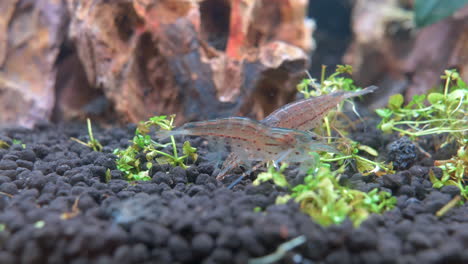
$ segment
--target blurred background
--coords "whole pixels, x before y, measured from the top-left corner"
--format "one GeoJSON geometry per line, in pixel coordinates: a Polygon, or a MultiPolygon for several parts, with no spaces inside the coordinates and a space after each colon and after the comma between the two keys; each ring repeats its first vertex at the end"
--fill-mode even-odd
{"type": "Polygon", "coordinates": [[[424,93],[438,85],[444,69],[457,68],[463,78],[468,79],[468,9],[465,0],[151,0],[1,0],[0,5],[0,126],[19,125],[30,127],[43,120],[57,122],[91,118],[98,123],[113,125],[140,121],[154,115],[177,114],[176,123],[230,116],[246,116],[261,119],[275,109],[295,99],[297,84],[309,74],[319,80],[323,65],[327,65],[327,74],[332,73],[338,64],[348,64],[354,67],[352,77],[358,86],[377,85],[382,89],[367,102],[372,109],[386,104],[386,96],[401,92],[407,99],[416,94],[424,93]]]}

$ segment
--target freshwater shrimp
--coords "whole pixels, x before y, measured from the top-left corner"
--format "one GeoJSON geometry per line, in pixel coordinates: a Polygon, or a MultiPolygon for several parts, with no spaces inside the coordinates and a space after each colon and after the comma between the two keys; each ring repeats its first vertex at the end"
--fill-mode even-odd
{"type": "MultiPolygon", "coordinates": [[[[265,125],[272,127],[277,127],[307,131],[314,129],[320,125],[324,116],[339,103],[346,99],[374,92],[379,87],[375,86],[370,86],[360,91],[354,92],[342,91],[336,92],[326,95],[300,100],[283,106],[272,113],[262,120],[260,122],[265,125]]],[[[222,166],[223,170],[218,174],[217,179],[221,180],[230,169],[238,165],[242,162],[236,157],[235,153],[231,153],[224,162],[222,166]]]]}
{"type": "Polygon", "coordinates": [[[228,145],[238,161],[246,163],[256,161],[264,162],[272,160],[276,163],[281,162],[302,162],[310,158],[307,152],[314,151],[328,151],[332,152],[336,151],[333,147],[314,140],[314,136],[308,132],[291,129],[270,127],[249,118],[239,117],[233,117],[204,121],[187,123],[176,129],[171,131],[159,131],[156,137],[162,139],[172,136],[183,135],[216,137],[214,143],[228,145]]]}
{"type": "Polygon", "coordinates": [[[344,100],[350,98],[367,94],[375,91],[379,87],[375,86],[370,86],[360,91],[354,92],[342,91],[336,92],[326,95],[300,100],[286,105],[276,110],[260,122],[266,125],[273,127],[278,127],[294,129],[307,131],[317,127],[321,124],[323,118],[331,109],[344,100]]]}

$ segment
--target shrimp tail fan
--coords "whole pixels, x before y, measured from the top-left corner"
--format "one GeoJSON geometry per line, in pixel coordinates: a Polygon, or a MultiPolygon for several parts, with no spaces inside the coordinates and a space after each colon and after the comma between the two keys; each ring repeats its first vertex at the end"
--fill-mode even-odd
{"type": "Polygon", "coordinates": [[[345,94],[345,98],[348,98],[360,96],[373,92],[379,88],[378,86],[373,85],[368,87],[367,87],[359,91],[355,92],[349,92],[345,94]]]}

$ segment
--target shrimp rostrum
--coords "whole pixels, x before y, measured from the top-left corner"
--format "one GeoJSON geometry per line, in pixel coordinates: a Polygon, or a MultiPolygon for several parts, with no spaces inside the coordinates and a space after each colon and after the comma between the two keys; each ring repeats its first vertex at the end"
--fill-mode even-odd
{"type": "MultiPolygon", "coordinates": [[[[249,118],[237,117],[231,117],[206,121],[194,122],[188,123],[171,131],[161,131],[156,135],[160,139],[178,135],[187,136],[200,136],[214,138],[215,144],[222,144],[230,147],[231,153],[236,154],[237,160],[249,166],[254,161],[264,162],[271,161],[277,163],[281,162],[310,164],[310,162],[315,162],[309,152],[320,151],[337,152],[334,148],[326,144],[314,140],[313,134],[303,131],[292,129],[270,127],[249,118]]],[[[231,169],[228,164],[222,169],[224,171],[231,169]]]]}

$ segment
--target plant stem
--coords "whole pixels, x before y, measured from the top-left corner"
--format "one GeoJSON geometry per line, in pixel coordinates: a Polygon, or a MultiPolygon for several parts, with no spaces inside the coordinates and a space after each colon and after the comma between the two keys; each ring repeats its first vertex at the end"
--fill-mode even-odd
{"type": "Polygon", "coordinates": [[[174,157],[169,154],[159,150],[153,150],[153,152],[159,154],[168,158],[172,160],[174,160],[174,157]]]}
{"type": "Polygon", "coordinates": [[[416,137],[433,134],[449,133],[462,132],[468,131],[468,127],[467,129],[447,129],[437,128],[429,129],[417,132],[410,132],[403,129],[400,129],[396,127],[392,127],[392,129],[401,133],[404,134],[416,137]]]}
{"type": "Polygon", "coordinates": [[[171,136],[171,140],[173,148],[174,157],[177,159],[178,157],[178,155],[175,141],[174,136],[171,136]]]}
{"type": "Polygon", "coordinates": [[[386,170],[388,169],[384,167],[379,164],[378,163],[363,157],[356,155],[351,155],[356,159],[361,159],[359,160],[364,161],[377,167],[380,167],[384,169],[385,170],[386,170]]]}
{"type": "Polygon", "coordinates": [[[319,159],[322,161],[327,162],[331,162],[343,160],[353,158],[353,155],[345,155],[347,156],[342,156],[334,158],[329,159],[323,158],[319,159]]]}
{"type": "Polygon", "coordinates": [[[447,77],[444,88],[444,98],[446,99],[448,91],[450,80],[451,82],[451,75],[453,74],[449,73],[449,75],[447,77]]]}
{"type": "Polygon", "coordinates": [[[325,78],[325,75],[327,66],[326,65],[322,65],[321,76],[320,83],[322,87],[324,82],[325,78]]]}
{"type": "Polygon", "coordinates": [[[452,114],[459,110],[459,109],[463,103],[464,96],[463,98],[463,95],[460,99],[460,101],[455,110],[454,110],[449,114],[452,114]]]}
{"type": "Polygon", "coordinates": [[[459,202],[461,198],[459,195],[457,195],[450,201],[439,210],[436,212],[436,216],[439,217],[443,216],[446,212],[453,208],[459,202]]]}
{"type": "Polygon", "coordinates": [[[349,159],[355,158],[354,159],[363,161],[372,165],[380,168],[386,171],[390,170],[382,165],[376,162],[360,156],[358,155],[352,154],[350,155],[342,156],[335,158],[327,159],[323,158],[319,159],[324,162],[331,162],[349,159]]]}
{"type": "Polygon", "coordinates": [[[463,120],[453,119],[433,119],[431,120],[413,121],[401,121],[395,122],[392,124],[397,125],[406,125],[413,124],[411,125],[426,124],[435,122],[444,121],[454,123],[463,122],[467,122],[463,120]]]}
{"type": "Polygon", "coordinates": [[[328,142],[330,145],[331,141],[331,132],[330,123],[328,117],[324,117],[324,120],[327,133],[328,138],[328,142]]]}
{"type": "Polygon", "coordinates": [[[91,125],[91,122],[89,118],[87,118],[87,125],[89,137],[90,137],[90,141],[94,141],[94,138],[91,125]]]}
{"type": "Polygon", "coordinates": [[[427,107],[418,109],[406,109],[402,108],[397,110],[401,112],[405,112],[412,113],[417,112],[428,113],[426,112],[434,108],[431,106],[427,107]]]}

